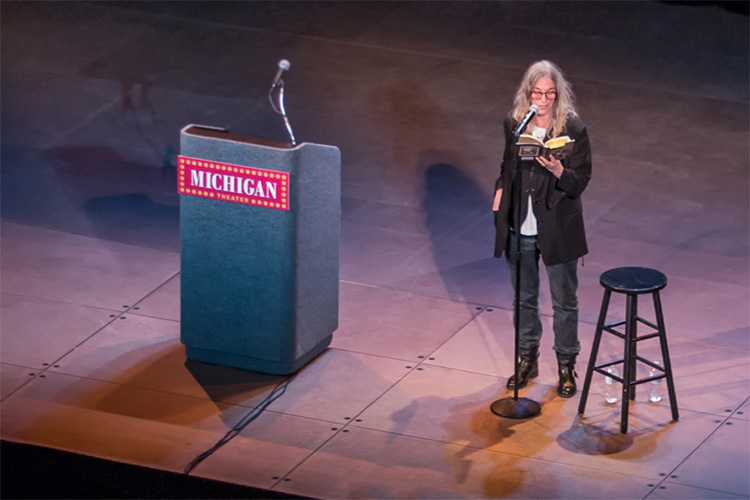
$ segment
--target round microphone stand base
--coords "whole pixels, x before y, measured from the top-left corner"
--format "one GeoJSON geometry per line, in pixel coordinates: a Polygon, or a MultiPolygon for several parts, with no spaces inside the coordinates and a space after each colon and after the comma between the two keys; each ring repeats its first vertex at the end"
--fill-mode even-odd
{"type": "Polygon", "coordinates": [[[495,401],[491,406],[491,411],[496,415],[507,418],[522,419],[532,417],[540,413],[541,409],[541,405],[536,401],[526,398],[519,398],[507,397],[495,401]]]}

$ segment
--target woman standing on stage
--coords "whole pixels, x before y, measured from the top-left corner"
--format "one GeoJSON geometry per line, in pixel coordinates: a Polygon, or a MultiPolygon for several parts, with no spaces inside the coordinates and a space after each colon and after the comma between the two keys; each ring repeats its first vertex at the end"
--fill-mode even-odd
{"type": "MultiPolygon", "coordinates": [[[[575,110],[573,90],[557,66],[548,61],[539,61],[529,67],[516,93],[512,110],[504,122],[505,149],[494,202],[496,233],[495,258],[505,253],[514,290],[516,286],[515,261],[517,238],[521,238],[521,263],[519,321],[519,375],[518,388],[523,388],[538,375],[538,360],[542,326],[538,307],[539,285],[539,261],[540,255],[547,271],[553,308],[554,349],[558,360],[559,382],[557,392],[560,397],[572,397],[576,392],[574,365],[580,349],[578,335],[577,260],[588,252],[583,219],[581,196],[591,177],[592,165],[589,139],[586,127],[575,110]],[[563,160],[541,157],[531,160],[519,160],[514,131],[532,105],[537,105],[538,111],[529,123],[524,133],[532,135],[543,141],[565,135],[575,141],[572,153],[563,160]],[[520,171],[523,193],[519,196],[514,186],[520,171]]],[[[514,374],[508,379],[507,389],[514,389],[516,383],[514,374]]]]}

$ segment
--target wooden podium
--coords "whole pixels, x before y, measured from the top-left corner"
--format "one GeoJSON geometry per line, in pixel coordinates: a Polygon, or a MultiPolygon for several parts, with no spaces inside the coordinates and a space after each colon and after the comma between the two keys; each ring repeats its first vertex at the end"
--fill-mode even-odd
{"type": "Polygon", "coordinates": [[[189,359],[274,374],[292,374],[328,347],[338,324],[339,256],[340,226],[340,152],[337,147],[305,143],[293,146],[237,136],[220,129],[190,125],[181,130],[181,153],[178,159],[177,188],[180,196],[181,254],[181,339],[189,359]]]}

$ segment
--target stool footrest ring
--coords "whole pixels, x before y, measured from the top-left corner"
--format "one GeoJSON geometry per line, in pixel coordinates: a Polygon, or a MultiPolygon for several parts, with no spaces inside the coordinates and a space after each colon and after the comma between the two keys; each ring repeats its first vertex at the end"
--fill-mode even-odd
{"type": "Polygon", "coordinates": [[[593,370],[620,383],[623,383],[623,379],[617,375],[612,373],[609,373],[602,369],[598,367],[594,367],[593,370]]]}
{"type": "Polygon", "coordinates": [[[615,330],[609,326],[605,326],[604,325],[603,330],[616,336],[622,339],[625,339],[625,334],[615,330]]]}
{"type": "Polygon", "coordinates": [[[650,327],[655,330],[659,330],[658,326],[652,322],[639,316],[635,318],[642,323],[650,327]]]}

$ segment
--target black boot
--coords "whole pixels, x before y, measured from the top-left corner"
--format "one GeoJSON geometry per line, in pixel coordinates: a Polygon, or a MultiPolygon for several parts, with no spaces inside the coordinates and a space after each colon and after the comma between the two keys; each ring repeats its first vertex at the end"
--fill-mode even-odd
{"type": "Polygon", "coordinates": [[[557,389],[557,393],[560,397],[567,398],[573,397],[576,394],[577,390],[575,379],[578,376],[574,369],[576,361],[577,354],[565,355],[557,353],[559,380],[559,384],[557,389]]]}
{"type": "MultiPolygon", "coordinates": [[[[519,378],[520,382],[518,386],[519,389],[526,387],[529,380],[538,376],[538,346],[528,349],[519,349],[519,354],[520,360],[518,370],[519,378]]],[[[507,388],[511,390],[515,389],[515,372],[509,379],[507,383],[507,388]]]]}

